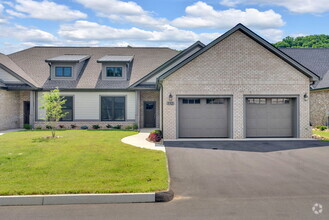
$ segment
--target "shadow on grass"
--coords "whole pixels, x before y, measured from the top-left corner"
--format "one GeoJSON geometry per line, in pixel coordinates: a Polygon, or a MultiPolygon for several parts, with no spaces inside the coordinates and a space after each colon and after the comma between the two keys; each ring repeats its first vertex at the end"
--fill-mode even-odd
{"type": "Polygon", "coordinates": [[[136,130],[132,130],[118,129],[84,129],[87,131],[109,131],[107,132],[116,131],[131,132],[132,131],[139,132],[136,130]]]}
{"type": "Polygon", "coordinates": [[[34,143],[48,142],[52,139],[41,137],[37,138],[33,138],[32,141],[34,143]]]}

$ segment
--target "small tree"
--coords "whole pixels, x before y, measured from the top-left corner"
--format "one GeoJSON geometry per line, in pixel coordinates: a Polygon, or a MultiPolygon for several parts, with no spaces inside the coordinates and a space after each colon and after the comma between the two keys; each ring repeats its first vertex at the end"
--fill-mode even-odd
{"type": "Polygon", "coordinates": [[[51,129],[52,135],[52,139],[53,137],[54,139],[56,130],[55,131],[56,126],[60,119],[62,119],[68,113],[63,113],[62,110],[63,106],[66,102],[65,98],[60,96],[60,92],[58,88],[56,87],[57,88],[47,93],[44,93],[43,97],[41,101],[42,105],[41,104],[40,109],[44,109],[46,112],[45,119],[46,123],[51,129]]]}

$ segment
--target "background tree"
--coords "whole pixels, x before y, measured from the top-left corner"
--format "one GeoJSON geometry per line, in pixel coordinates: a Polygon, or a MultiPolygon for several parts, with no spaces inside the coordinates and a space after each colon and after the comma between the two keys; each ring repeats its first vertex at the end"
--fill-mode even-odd
{"type": "Polygon", "coordinates": [[[329,35],[309,35],[311,36],[306,36],[296,37],[296,38],[288,36],[286,37],[281,41],[274,44],[274,46],[278,47],[279,48],[329,48],[329,35]]]}
{"type": "Polygon", "coordinates": [[[62,112],[63,105],[67,102],[65,98],[60,96],[60,92],[58,88],[55,89],[50,91],[51,92],[44,93],[41,101],[42,105],[41,104],[40,109],[44,109],[46,111],[45,118],[46,123],[51,129],[53,139],[55,137],[56,127],[57,123],[67,114],[62,112]]]}

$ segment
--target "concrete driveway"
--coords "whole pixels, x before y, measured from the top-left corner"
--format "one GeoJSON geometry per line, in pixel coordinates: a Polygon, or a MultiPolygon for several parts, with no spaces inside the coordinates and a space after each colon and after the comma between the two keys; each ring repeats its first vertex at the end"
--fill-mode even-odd
{"type": "Polygon", "coordinates": [[[171,175],[172,187],[176,194],[175,199],[168,203],[133,204],[93,205],[78,205],[31,207],[0,207],[0,216],[4,216],[8,219],[167,219],[281,219],[329,219],[329,146],[326,142],[314,141],[286,141],[256,142],[228,141],[226,142],[182,142],[170,143],[166,147],[171,175]],[[322,213],[317,215],[312,210],[314,203],[320,203],[323,207],[322,213]]]}

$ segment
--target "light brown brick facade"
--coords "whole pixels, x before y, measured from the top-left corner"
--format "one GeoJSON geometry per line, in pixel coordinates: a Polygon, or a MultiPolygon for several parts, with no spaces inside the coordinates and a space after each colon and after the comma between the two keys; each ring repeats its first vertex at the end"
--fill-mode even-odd
{"type": "Polygon", "coordinates": [[[23,101],[29,101],[30,99],[30,92],[28,91],[10,91],[0,90],[0,122],[1,120],[0,126],[0,130],[3,130],[17,128],[22,128],[23,126],[24,111],[23,110],[23,101]]]}
{"type": "Polygon", "coordinates": [[[303,138],[308,138],[311,134],[311,130],[309,124],[309,101],[304,101],[303,97],[305,93],[309,93],[309,78],[241,32],[239,30],[227,38],[193,60],[172,74],[163,81],[163,130],[165,139],[177,139],[177,96],[182,95],[233,95],[233,139],[239,139],[244,138],[244,95],[294,95],[299,96],[299,136],[303,138]],[[175,105],[166,105],[170,92],[173,96],[175,101],[175,105]]]}

